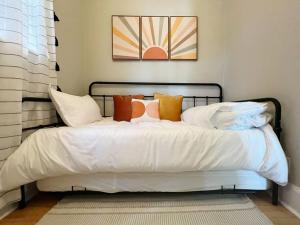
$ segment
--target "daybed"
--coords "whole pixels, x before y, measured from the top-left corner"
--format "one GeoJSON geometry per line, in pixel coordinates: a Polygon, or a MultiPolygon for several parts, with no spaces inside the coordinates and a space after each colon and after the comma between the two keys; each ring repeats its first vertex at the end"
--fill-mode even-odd
{"type": "MultiPolygon", "coordinates": [[[[285,185],[287,181],[287,170],[286,159],[279,142],[281,128],[280,123],[281,111],[280,104],[276,99],[270,98],[252,100],[260,102],[272,102],[274,110],[273,130],[270,125],[259,129],[252,129],[240,131],[210,130],[180,122],[161,121],[160,123],[147,123],[133,124],[126,122],[117,122],[108,117],[101,121],[77,128],[66,127],[59,124],[35,127],[29,129],[39,129],[23,142],[19,149],[7,160],[0,173],[0,189],[7,190],[23,185],[21,206],[25,206],[26,200],[24,184],[37,181],[37,186],[40,191],[55,192],[78,191],[98,191],[112,193],[125,191],[134,192],[158,192],[178,192],[197,191],[229,193],[245,193],[272,189],[272,203],[277,205],[278,197],[278,184],[285,185]]],[[[89,94],[102,103],[103,116],[107,117],[113,93],[105,94],[94,93],[95,88],[102,89],[109,87],[115,92],[127,90],[131,87],[169,87],[182,86],[188,89],[192,87],[207,89],[209,93],[218,91],[218,94],[185,95],[185,99],[195,107],[199,103],[222,102],[223,98],[222,88],[219,84],[187,83],[154,83],[124,82],[95,82],[90,85],[89,94]]],[[[49,99],[29,98],[24,98],[23,101],[50,101],[49,99]]],[[[144,96],[151,99],[151,94],[144,96]]]]}

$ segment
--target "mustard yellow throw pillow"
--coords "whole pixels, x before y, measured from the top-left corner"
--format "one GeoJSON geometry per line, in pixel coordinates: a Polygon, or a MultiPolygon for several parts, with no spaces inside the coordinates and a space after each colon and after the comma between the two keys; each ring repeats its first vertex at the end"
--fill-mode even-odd
{"type": "Polygon", "coordinates": [[[172,96],[156,93],[155,92],[154,98],[159,100],[159,107],[160,119],[163,120],[177,121],[181,121],[182,104],[183,100],[183,96],[172,96]]]}

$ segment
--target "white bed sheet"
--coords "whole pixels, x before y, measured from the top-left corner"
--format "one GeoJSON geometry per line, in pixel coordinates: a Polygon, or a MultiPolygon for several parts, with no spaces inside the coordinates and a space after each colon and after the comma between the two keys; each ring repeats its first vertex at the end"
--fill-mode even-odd
{"type": "Polygon", "coordinates": [[[99,191],[108,193],[125,192],[182,192],[197,191],[220,190],[222,185],[224,189],[233,189],[235,185],[235,189],[260,190],[267,190],[270,186],[270,181],[255,172],[251,171],[240,170],[238,171],[205,171],[195,172],[173,173],[101,173],[85,175],[80,175],[64,176],[45,179],[37,182],[37,186],[40,191],[54,192],[73,191],[99,191]]]}
{"type": "Polygon", "coordinates": [[[0,192],[9,190],[30,182],[48,178],[68,175],[102,173],[173,173],[203,171],[249,170],[254,171],[267,178],[281,185],[285,185],[287,181],[287,164],[285,156],[277,137],[269,125],[261,129],[253,129],[242,131],[228,131],[205,128],[191,125],[181,122],[162,121],[158,122],[133,124],[126,122],[117,122],[108,119],[90,125],[77,128],[66,127],[42,129],[29,136],[13,154],[7,159],[0,172],[0,192]]]}

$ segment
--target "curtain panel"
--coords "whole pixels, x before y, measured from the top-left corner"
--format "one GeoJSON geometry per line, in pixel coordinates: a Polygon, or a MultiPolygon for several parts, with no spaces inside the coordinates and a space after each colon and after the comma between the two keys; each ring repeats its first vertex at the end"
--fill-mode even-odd
{"type": "MultiPolygon", "coordinates": [[[[22,133],[22,129],[56,122],[56,113],[51,103],[40,103],[30,102],[22,103],[22,97],[39,97],[48,98],[48,84],[57,85],[57,77],[55,69],[56,63],[55,28],[54,21],[53,0],[0,0],[0,170],[8,157],[14,152],[21,142],[29,133],[22,133]]],[[[0,193],[0,209],[20,199],[20,190],[16,189],[5,193],[0,193]]]]}

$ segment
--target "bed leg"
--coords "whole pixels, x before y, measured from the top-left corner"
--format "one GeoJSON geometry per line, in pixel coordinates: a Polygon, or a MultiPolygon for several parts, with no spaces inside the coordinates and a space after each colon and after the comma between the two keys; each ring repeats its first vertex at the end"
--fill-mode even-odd
{"type": "Polygon", "coordinates": [[[21,209],[25,208],[27,204],[26,200],[26,196],[25,185],[22,185],[21,188],[21,199],[19,203],[19,209],[21,209]]]}
{"type": "Polygon", "coordinates": [[[274,181],[272,184],[272,204],[274,205],[278,205],[278,183],[277,185],[274,181]]]}

